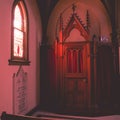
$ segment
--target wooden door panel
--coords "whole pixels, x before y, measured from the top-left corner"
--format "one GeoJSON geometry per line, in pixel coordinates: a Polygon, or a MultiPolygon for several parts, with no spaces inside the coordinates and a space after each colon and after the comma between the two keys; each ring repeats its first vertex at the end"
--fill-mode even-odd
{"type": "Polygon", "coordinates": [[[67,43],[63,46],[64,49],[63,54],[64,52],[63,67],[63,81],[63,97],[64,109],[78,111],[85,109],[88,105],[88,98],[87,100],[88,92],[88,86],[87,65],[87,47],[86,43],[69,43],[71,44],[67,43]]]}
{"type": "Polygon", "coordinates": [[[85,80],[81,79],[71,78],[73,79],[69,78],[66,78],[65,81],[64,90],[65,90],[64,94],[65,106],[72,108],[85,108],[87,104],[87,82],[85,80]]]}

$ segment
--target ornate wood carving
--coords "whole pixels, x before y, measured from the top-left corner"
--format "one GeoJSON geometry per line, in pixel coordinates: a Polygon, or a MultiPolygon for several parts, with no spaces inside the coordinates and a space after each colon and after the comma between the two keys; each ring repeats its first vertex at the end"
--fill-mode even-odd
{"type": "Polygon", "coordinates": [[[74,111],[75,110],[80,111],[87,108],[90,100],[89,96],[90,76],[90,69],[88,64],[90,64],[90,60],[88,56],[87,55],[91,53],[89,53],[90,51],[90,41],[88,41],[89,37],[89,30],[88,30],[90,26],[89,21],[89,15],[87,10],[86,19],[86,26],[81,19],[77,14],[75,11],[76,6],[74,5],[72,6],[73,12],[65,28],[63,30],[63,22],[62,13],[60,16],[59,31],[59,39],[57,39],[58,41],[56,42],[57,60],[57,77],[59,85],[58,84],[59,88],[60,96],[59,95],[60,100],[61,101],[59,101],[62,107],[64,107],[64,110],[70,110],[70,109],[74,111]],[[73,42],[66,42],[66,39],[69,37],[70,33],[73,29],[78,29],[78,30],[83,38],[84,37],[86,41],[81,41],[77,42],[71,41],[73,42]],[[71,70],[70,67],[70,63],[71,65],[71,70]],[[70,51],[70,56],[69,54],[70,51]],[[88,75],[89,73],[89,77],[88,75]]]}
{"type": "Polygon", "coordinates": [[[62,15],[61,13],[60,18],[59,33],[59,42],[65,42],[66,38],[69,37],[70,33],[74,28],[78,29],[82,37],[83,36],[87,41],[89,37],[89,31],[90,23],[88,10],[87,9],[86,16],[86,26],[84,22],[83,24],[83,22],[77,13],[75,11],[76,7],[73,3],[73,7],[72,5],[73,12],[71,16],[70,15],[70,19],[69,19],[67,24],[65,28],[63,30],[63,22],[62,15]]]}

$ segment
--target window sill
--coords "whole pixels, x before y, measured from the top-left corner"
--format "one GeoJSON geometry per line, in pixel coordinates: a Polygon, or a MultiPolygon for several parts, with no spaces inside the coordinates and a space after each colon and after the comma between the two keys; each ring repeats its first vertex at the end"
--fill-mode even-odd
{"type": "Polygon", "coordinates": [[[8,60],[10,66],[11,65],[30,65],[30,61],[20,60],[10,60],[12,59],[8,60]]]}

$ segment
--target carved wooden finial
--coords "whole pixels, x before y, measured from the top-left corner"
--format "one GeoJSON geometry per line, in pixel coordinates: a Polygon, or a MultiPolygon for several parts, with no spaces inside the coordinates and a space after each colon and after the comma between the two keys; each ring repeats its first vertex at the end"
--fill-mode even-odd
{"type": "Polygon", "coordinates": [[[63,18],[61,13],[60,16],[60,29],[63,30],[63,18]]]}
{"type": "Polygon", "coordinates": [[[86,16],[87,28],[89,31],[90,25],[89,13],[87,9],[86,16]]]}
{"type": "Polygon", "coordinates": [[[73,14],[75,12],[76,6],[77,5],[73,4],[72,5],[73,14]]]}

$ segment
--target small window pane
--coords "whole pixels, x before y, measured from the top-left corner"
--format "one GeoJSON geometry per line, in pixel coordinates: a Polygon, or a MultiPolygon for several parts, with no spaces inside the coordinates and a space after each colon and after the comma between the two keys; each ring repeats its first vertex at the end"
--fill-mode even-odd
{"type": "Polygon", "coordinates": [[[19,9],[18,4],[15,8],[14,17],[14,27],[15,27],[21,30],[22,28],[22,14],[21,16],[20,7],[19,9]]]}
{"type": "Polygon", "coordinates": [[[14,29],[14,56],[23,57],[23,32],[19,31],[21,30],[14,29]]]}

